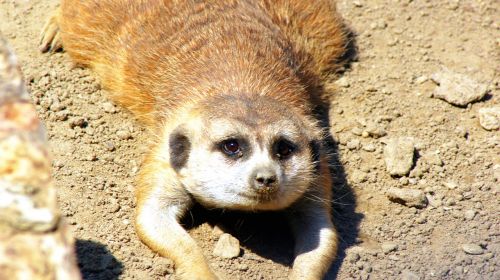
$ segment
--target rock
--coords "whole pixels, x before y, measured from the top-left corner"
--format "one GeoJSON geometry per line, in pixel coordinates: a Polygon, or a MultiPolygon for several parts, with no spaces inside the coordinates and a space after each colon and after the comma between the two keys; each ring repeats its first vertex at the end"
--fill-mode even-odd
{"type": "Polygon", "coordinates": [[[398,249],[398,245],[396,243],[390,242],[386,242],[381,244],[382,251],[386,254],[397,250],[398,249]]]}
{"type": "Polygon", "coordinates": [[[366,181],[367,179],[367,174],[364,172],[360,170],[355,169],[352,174],[351,177],[353,182],[359,184],[357,183],[362,183],[366,181]]]}
{"type": "Polygon", "coordinates": [[[443,205],[443,203],[441,199],[433,197],[434,196],[428,195],[426,197],[428,201],[428,204],[433,207],[437,208],[443,205]]]}
{"type": "Polygon", "coordinates": [[[68,118],[68,114],[69,116],[68,112],[64,111],[60,111],[55,114],[55,119],[59,121],[66,121],[68,118]]]}
{"type": "Polygon", "coordinates": [[[463,244],[462,247],[463,251],[468,254],[473,255],[480,255],[484,253],[484,249],[480,246],[476,244],[463,244]]]}
{"type": "Polygon", "coordinates": [[[354,150],[359,149],[361,145],[359,140],[355,139],[348,141],[346,147],[350,150],[354,150]]]}
{"type": "Polygon", "coordinates": [[[56,189],[51,178],[51,162],[44,128],[37,116],[37,111],[30,101],[29,96],[23,81],[18,60],[11,51],[6,42],[0,37],[0,279],[81,279],[76,260],[73,237],[58,208],[56,193],[56,189]]]}
{"type": "Polygon", "coordinates": [[[351,85],[350,84],[346,77],[343,77],[339,78],[336,82],[335,80],[335,84],[336,84],[341,87],[346,88],[347,88],[351,85]]]}
{"type": "Polygon", "coordinates": [[[404,270],[401,275],[401,279],[404,280],[420,280],[420,277],[412,271],[404,270]]]}
{"type": "Polygon", "coordinates": [[[368,134],[368,136],[370,136],[374,138],[379,138],[384,136],[388,133],[384,130],[385,129],[374,124],[368,124],[365,130],[368,134]]]}
{"type": "Polygon", "coordinates": [[[240,245],[238,239],[235,238],[229,234],[225,233],[220,236],[220,237],[213,251],[213,255],[221,257],[226,259],[230,259],[238,257],[240,254],[240,245]]]}
{"type": "Polygon", "coordinates": [[[249,268],[250,267],[246,264],[239,264],[237,267],[238,270],[243,271],[247,271],[249,268]]]}
{"type": "Polygon", "coordinates": [[[347,255],[347,260],[350,261],[348,262],[353,264],[356,263],[359,259],[360,261],[360,255],[356,252],[352,252],[347,255]]]}
{"type": "Polygon", "coordinates": [[[52,103],[51,107],[50,105],[50,110],[54,112],[58,112],[63,110],[66,109],[66,106],[57,101],[57,102],[52,103]]]}
{"type": "Polygon", "coordinates": [[[464,107],[471,103],[482,99],[486,94],[488,89],[488,85],[476,82],[465,75],[452,72],[446,69],[432,75],[432,80],[439,85],[433,92],[433,97],[441,99],[453,105],[464,107]]]}
{"type": "Polygon", "coordinates": [[[410,171],[413,165],[414,161],[414,153],[415,147],[412,139],[408,137],[397,138],[388,140],[384,149],[384,158],[386,165],[387,170],[391,176],[402,176],[407,175],[410,171]]]}
{"type": "Polygon", "coordinates": [[[125,140],[127,140],[132,138],[132,136],[130,132],[125,130],[120,130],[116,132],[116,136],[120,139],[125,140]]]}
{"type": "Polygon", "coordinates": [[[432,153],[427,155],[426,154],[425,159],[431,164],[437,166],[443,166],[444,164],[440,156],[436,153],[432,153]]]}
{"type": "Polygon", "coordinates": [[[215,236],[219,237],[225,233],[224,227],[220,224],[218,224],[214,226],[212,230],[212,234],[215,236]]]}
{"type": "Polygon", "coordinates": [[[118,212],[121,208],[121,206],[117,203],[112,203],[109,207],[108,211],[110,212],[108,213],[114,213],[118,212]]]}
{"type": "Polygon", "coordinates": [[[363,135],[362,134],[363,130],[357,127],[353,128],[351,131],[354,135],[359,136],[363,135]]]}
{"type": "Polygon", "coordinates": [[[401,189],[392,187],[387,190],[387,196],[391,201],[405,205],[409,207],[422,208],[426,207],[428,202],[424,192],[420,190],[410,189],[401,189]]]}
{"type": "Polygon", "coordinates": [[[443,185],[449,189],[451,189],[452,190],[457,188],[458,187],[457,183],[456,183],[452,181],[447,181],[449,182],[445,182],[443,185]]]}
{"type": "Polygon", "coordinates": [[[359,7],[358,8],[363,6],[363,3],[360,1],[354,0],[356,1],[351,2],[353,3],[355,7],[359,7]]]}
{"type": "Polygon", "coordinates": [[[500,107],[492,107],[490,108],[483,108],[479,109],[478,113],[479,117],[479,122],[482,127],[487,130],[498,130],[500,127],[500,107]]]}
{"type": "Polygon", "coordinates": [[[429,80],[429,78],[427,76],[423,75],[421,76],[420,76],[415,79],[415,83],[418,84],[422,84],[429,80]]]}
{"type": "Polygon", "coordinates": [[[152,270],[154,274],[160,276],[164,276],[167,274],[172,274],[174,271],[173,266],[174,268],[174,265],[172,261],[168,259],[164,258],[158,258],[154,260],[153,264],[153,268],[152,270]]]}
{"type": "Polygon", "coordinates": [[[369,143],[365,145],[363,145],[362,149],[365,151],[370,152],[374,152],[376,149],[375,145],[374,145],[370,143],[369,143]]]}
{"type": "Polygon", "coordinates": [[[106,142],[105,141],[104,146],[106,149],[106,150],[111,152],[115,150],[116,149],[115,145],[111,142],[106,142]]]}
{"type": "Polygon", "coordinates": [[[105,112],[110,113],[112,114],[117,112],[117,110],[115,106],[110,102],[106,102],[102,104],[102,107],[105,112]]]}
{"type": "Polygon", "coordinates": [[[493,167],[493,177],[496,181],[500,183],[500,164],[495,164],[493,167]]]}
{"type": "Polygon", "coordinates": [[[465,219],[470,220],[474,219],[475,216],[477,212],[474,210],[467,210],[464,215],[465,219]]]}
{"type": "Polygon", "coordinates": [[[87,126],[87,122],[83,118],[79,117],[80,118],[75,118],[71,120],[69,124],[71,128],[79,127],[83,128],[83,127],[87,126]]]}

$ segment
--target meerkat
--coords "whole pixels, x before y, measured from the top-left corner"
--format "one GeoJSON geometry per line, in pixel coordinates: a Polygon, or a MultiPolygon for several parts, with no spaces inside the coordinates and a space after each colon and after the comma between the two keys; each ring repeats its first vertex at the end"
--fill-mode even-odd
{"type": "Polygon", "coordinates": [[[195,202],[206,207],[250,211],[285,211],[295,238],[295,256],[290,279],[322,279],[335,258],[338,242],[331,215],[332,182],[323,142],[325,135],[313,110],[328,97],[322,94],[321,87],[328,74],[335,70],[339,59],[345,51],[346,41],[344,26],[333,1],[325,0],[308,1],[296,0],[140,0],[63,0],[43,29],[40,48],[42,52],[64,49],[75,63],[93,70],[113,101],[128,109],[148,128],[153,142],[137,177],[135,227],[140,240],[153,250],[174,261],[177,275],[179,279],[219,279],[207,262],[201,249],[180,224],[180,220],[195,202]]]}

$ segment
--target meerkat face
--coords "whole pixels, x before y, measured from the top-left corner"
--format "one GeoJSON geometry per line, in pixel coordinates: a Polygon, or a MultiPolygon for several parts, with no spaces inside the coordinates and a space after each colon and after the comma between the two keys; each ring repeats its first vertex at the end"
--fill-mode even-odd
{"type": "Polygon", "coordinates": [[[272,210],[285,208],[302,196],[310,186],[315,176],[318,162],[319,142],[315,137],[318,133],[301,119],[280,103],[262,97],[251,99],[231,97],[227,96],[211,100],[196,110],[195,116],[173,131],[169,137],[170,162],[173,168],[178,172],[181,182],[189,193],[199,202],[205,206],[243,210],[272,210]]]}

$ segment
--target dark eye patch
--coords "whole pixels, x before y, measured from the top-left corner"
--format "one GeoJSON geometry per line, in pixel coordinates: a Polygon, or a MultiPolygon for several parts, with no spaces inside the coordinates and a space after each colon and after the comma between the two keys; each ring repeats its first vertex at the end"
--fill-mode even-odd
{"type": "Polygon", "coordinates": [[[291,141],[285,138],[280,138],[273,144],[273,148],[272,148],[274,156],[280,160],[285,160],[291,157],[293,154],[297,152],[298,148],[298,146],[291,141]]]}
{"type": "Polygon", "coordinates": [[[170,156],[169,154],[170,163],[174,170],[178,171],[181,168],[188,162],[189,155],[191,148],[191,144],[187,136],[183,133],[181,129],[177,129],[169,136],[169,144],[170,156]]]}

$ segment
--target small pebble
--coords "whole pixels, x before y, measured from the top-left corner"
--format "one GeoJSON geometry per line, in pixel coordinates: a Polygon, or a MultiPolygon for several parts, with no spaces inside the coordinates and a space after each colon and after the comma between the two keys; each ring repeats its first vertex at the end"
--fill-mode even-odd
{"type": "Polygon", "coordinates": [[[364,172],[360,170],[355,169],[353,172],[351,177],[353,182],[356,183],[362,183],[366,181],[367,179],[367,174],[364,172]]]}
{"type": "Polygon", "coordinates": [[[387,132],[382,128],[372,124],[370,126],[369,124],[365,130],[368,134],[370,136],[374,138],[379,138],[384,136],[387,135],[387,132]]]}
{"type": "Polygon", "coordinates": [[[405,205],[409,207],[422,208],[426,207],[428,203],[427,199],[424,192],[420,190],[410,189],[402,189],[393,187],[388,189],[387,196],[391,201],[405,205]]]}
{"type": "Polygon", "coordinates": [[[362,149],[368,152],[374,152],[376,149],[375,145],[374,145],[370,143],[369,144],[363,145],[362,149]]]}
{"type": "Polygon", "coordinates": [[[468,254],[473,255],[480,255],[484,253],[484,251],[482,247],[476,244],[463,244],[462,247],[463,251],[468,254]]]}
{"type": "Polygon", "coordinates": [[[119,139],[124,140],[131,139],[132,137],[131,133],[128,131],[124,130],[120,130],[116,132],[116,135],[119,139]]]}
{"type": "Polygon", "coordinates": [[[238,270],[243,271],[247,271],[249,268],[250,267],[246,264],[239,264],[237,267],[238,270]]]}
{"type": "Polygon", "coordinates": [[[397,250],[398,249],[398,245],[395,243],[390,242],[386,242],[381,244],[382,251],[386,254],[397,250]]]}
{"type": "Polygon", "coordinates": [[[360,255],[358,253],[354,252],[355,253],[348,254],[347,259],[349,262],[354,264],[355,263],[360,259],[360,255]]]}
{"type": "Polygon", "coordinates": [[[104,146],[106,149],[106,150],[110,151],[110,152],[115,150],[115,145],[111,142],[106,142],[105,141],[104,146]]]}
{"type": "Polygon", "coordinates": [[[344,88],[348,88],[350,85],[350,84],[346,77],[342,77],[336,81],[334,82],[339,86],[344,88]]]}
{"type": "Polygon", "coordinates": [[[429,80],[429,78],[427,76],[423,75],[421,76],[420,76],[415,79],[415,83],[417,84],[421,84],[429,80]]]}
{"type": "Polygon", "coordinates": [[[359,149],[361,145],[359,140],[355,139],[348,141],[346,147],[350,150],[354,150],[359,149]]]}
{"type": "Polygon", "coordinates": [[[414,161],[414,154],[415,148],[414,143],[412,138],[406,137],[399,138],[391,139],[385,144],[387,144],[384,149],[384,159],[386,164],[387,170],[391,176],[402,176],[407,175],[410,171],[413,165],[414,161]]]}
{"type": "Polygon", "coordinates": [[[72,120],[71,120],[69,124],[71,128],[80,127],[82,128],[86,126],[87,125],[87,121],[86,123],[85,119],[81,118],[76,118],[72,120]]]}
{"type": "Polygon", "coordinates": [[[355,0],[352,2],[354,5],[354,6],[360,8],[358,7],[363,7],[363,3],[361,1],[355,0]]]}
{"type": "Polygon", "coordinates": [[[362,132],[363,132],[362,129],[361,129],[357,127],[353,128],[351,131],[354,135],[359,136],[361,136],[362,132]]]}
{"type": "Polygon", "coordinates": [[[474,216],[475,218],[477,212],[474,210],[467,210],[464,215],[465,219],[470,220],[474,219],[474,216]]]}
{"type": "Polygon", "coordinates": [[[117,112],[117,110],[115,106],[113,104],[109,102],[106,102],[102,104],[102,107],[104,111],[108,113],[112,113],[112,114],[117,112]]]}
{"type": "Polygon", "coordinates": [[[449,182],[445,182],[443,185],[449,189],[452,190],[457,188],[458,187],[457,183],[456,183],[452,181],[447,181],[449,182]]]}
{"type": "Polygon", "coordinates": [[[225,234],[222,234],[217,242],[213,251],[213,255],[218,256],[222,258],[229,259],[235,258],[239,256],[241,251],[239,241],[234,237],[227,233],[223,233],[225,234]]]}
{"type": "Polygon", "coordinates": [[[486,130],[493,131],[491,130],[496,130],[500,129],[500,107],[493,107],[491,108],[483,108],[479,109],[478,113],[479,117],[479,122],[482,127],[486,130]]]}
{"type": "Polygon", "coordinates": [[[413,272],[408,270],[404,270],[402,273],[401,278],[401,280],[420,280],[420,277],[418,275],[413,272]]]}
{"type": "Polygon", "coordinates": [[[119,211],[121,207],[119,204],[115,203],[113,203],[109,208],[109,212],[111,213],[115,213],[119,211]]]}
{"type": "Polygon", "coordinates": [[[212,230],[212,234],[215,236],[219,237],[223,234],[225,233],[223,226],[219,224],[218,224],[214,226],[212,230]]]}

